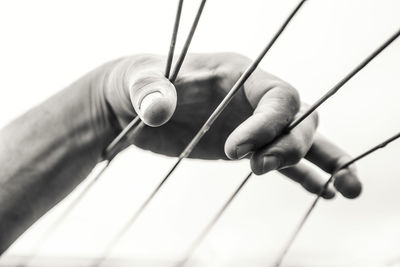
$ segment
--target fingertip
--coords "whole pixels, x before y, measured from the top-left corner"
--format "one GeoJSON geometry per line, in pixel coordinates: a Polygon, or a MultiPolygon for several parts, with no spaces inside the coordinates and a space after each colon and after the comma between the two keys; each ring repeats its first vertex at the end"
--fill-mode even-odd
{"type": "MultiPolygon", "coordinates": [[[[358,182],[352,182],[352,185],[343,186],[339,185],[338,185],[337,181],[335,184],[337,187],[339,192],[345,197],[349,199],[354,199],[358,197],[361,193],[362,191],[362,187],[361,183],[357,181],[358,182]]],[[[347,184],[349,184],[348,181],[347,184]]]]}
{"type": "Polygon", "coordinates": [[[230,137],[229,136],[225,143],[224,148],[224,150],[226,155],[229,159],[234,160],[238,159],[237,156],[237,151],[236,153],[237,146],[236,146],[230,141],[230,137]]]}
{"type": "Polygon", "coordinates": [[[258,163],[254,155],[251,157],[250,164],[252,172],[256,175],[261,175],[263,174],[261,168],[260,168],[258,163]]]}
{"type": "Polygon", "coordinates": [[[249,142],[249,140],[243,140],[242,135],[238,135],[234,133],[238,130],[236,129],[229,135],[225,142],[224,148],[226,156],[230,159],[235,160],[240,159],[245,157],[254,150],[254,146],[252,142],[249,142]]]}
{"type": "Polygon", "coordinates": [[[330,184],[327,189],[327,191],[326,189],[322,195],[323,198],[326,199],[330,199],[328,200],[335,198],[336,194],[336,192],[333,186],[330,184]]]}
{"type": "Polygon", "coordinates": [[[161,92],[157,91],[156,92],[152,92],[145,96],[144,96],[139,105],[139,112],[138,112],[141,117],[142,121],[147,125],[153,127],[157,127],[162,125],[169,121],[173,114],[175,110],[176,106],[176,101],[172,98],[164,96],[161,92]]]}
{"type": "Polygon", "coordinates": [[[256,175],[261,175],[271,171],[279,169],[281,162],[280,158],[274,155],[259,155],[255,154],[252,156],[251,163],[251,167],[253,171],[256,175]]]}
{"type": "Polygon", "coordinates": [[[334,184],[338,191],[345,197],[351,199],[357,198],[361,193],[362,191],[362,185],[358,178],[351,173],[347,170],[341,170],[335,175],[335,179],[334,184]]]}

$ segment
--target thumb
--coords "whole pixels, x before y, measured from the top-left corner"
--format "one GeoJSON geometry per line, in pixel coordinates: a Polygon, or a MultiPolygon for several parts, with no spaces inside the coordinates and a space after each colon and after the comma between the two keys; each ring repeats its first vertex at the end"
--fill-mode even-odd
{"type": "Polygon", "coordinates": [[[157,127],[166,123],[172,116],[176,108],[177,98],[176,90],[174,86],[161,72],[153,71],[144,71],[139,73],[133,78],[129,91],[132,104],[136,112],[142,121],[147,125],[153,127],[157,127]]]}

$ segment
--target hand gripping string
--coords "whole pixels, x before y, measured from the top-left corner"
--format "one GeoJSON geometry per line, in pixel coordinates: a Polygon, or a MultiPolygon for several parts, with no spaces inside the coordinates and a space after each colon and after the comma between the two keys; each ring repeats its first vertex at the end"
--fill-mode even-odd
{"type": "Polygon", "coordinates": [[[302,0],[296,7],[285,21],[278,31],[272,39],[259,55],[251,64],[241,76],[225,97],[214,111],[200,129],[194,137],[179,156],[176,162],[163,179],[161,183],[163,184],[170,176],[184,158],[187,158],[204,135],[210,128],[215,121],[222,112],[228,105],[234,96],[244,84],[257,67],[263,58],[270,49],[281,34],[294,16],[300,8],[307,0],[302,0]]]}
{"type": "MultiPolygon", "coordinates": [[[[176,79],[186,56],[193,37],[200,19],[203,10],[207,0],[202,0],[199,7],[189,33],[187,37],[183,48],[176,63],[175,67],[170,77],[168,77],[171,69],[178,30],[183,3],[183,0],[179,0],[178,5],[174,26],[171,42],[166,65],[165,76],[169,79],[171,83],[174,83],[176,79]]],[[[122,227],[106,246],[102,253],[90,266],[95,267],[99,266],[107,259],[114,248],[136,220],[144,210],[162,186],[167,179],[163,179],[161,182],[152,192],[141,205],[137,211],[133,215],[122,227]]],[[[178,165],[176,163],[175,167],[178,165]]],[[[170,171],[172,172],[174,168],[170,171]]]]}
{"type": "MultiPolygon", "coordinates": [[[[332,96],[339,91],[341,87],[362,69],[374,58],[395,40],[400,34],[400,30],[399,30],[374,51],[341,80],[331,89],[319,99],[299,117],[290,124],[286,129],[283,134],[287,134],[297,126],[317,109],[321,105],[332,96]]],[[[237,188],[211,220],[204,228],[186,252],[181,262],[176,266],[183,266],[190,258],[193,253],[212,229],[226,210],[236,197],[239,192],[244,188],[244,186],[249,180],[253,173],[251,171],[243,180],[237,188]]],[[[399,137],[398,134],[355,158],[343,165],[335,172],[324,186],[309,210],[307,214],[303,219],[297,230],[293,235],[274,266],[275,267],[279,267],[282,260],[293,241],[318,200],[325,191],[332,180],[337,171],[346,168],[355,162],[376,151],[376,150],[385,146],[399,137]]],[[[282,135],[274,139],[276,140],[282,137],[282,135]]]]}
{"type": "MultiPolygon", "coordinates": [[[[179,156],[176,162],[159,184],[135,213],[128,221],[111,241],[104,251],[105,251],[104,256],[100,258],[90,266],[95,267],[100,265],[108,256],[116,245],[126,232],[142,213],[157,193],[165,183],[184,158],[188,157],[195,147],[217,118],[230,102],[238,90],[243,86],[246,81],[254,71],[260,62],[281,34],[302,5],[306,2],[306,0],[302,0],[296,7],[285,21],[278,31],[267,45],[239,79],[229,92],[195,136],[179,156]]],[[[191,30],[184,46],[183,50],[178,59],[173,72],[170,78],[171,82],[174,82],[181,67],[189,46],[191,40],[198,23],[202,11],[206,1],[203,0],[200,5],[198,12],[192,26],[191,30]]]]}
{"type": "MultiPolygon", "coordinates": [[[[188,157],[201,139],[222,112],[229,104],[231,100],[255,70],[261,61],[279,37],[292,19],[307,0],[301,0],[289,15],[281,26],[271,40],[258,56],[246,70],[214,111],[195,136],[179,156],[177,161],[164,178],[157,190],[161,187],[170,176],[184,158],[188,157]]],[[[224,206],[211,223],[207,225],[207,226],[200,236],[189,249],[185,257],[179,262],[177,266],[183,266],[189,258],[191,254],[195,249],[197,245],[201,242],[202,236],[207,234],[207,233],[222,214],[225,209],[234,199],[235,195],[233,195],[224,206]]],[[[239,190],[243,187],[251,175],[250,173],[240,185],[238,189],[239,190]]]]}
{"type": "MultiPolygon", "coordinates": [[[[117,148],[129,133],[135,134],[140,129],[145,126],[137,115],[106,148],[103,153],[102,156],[103,165],[96,175],[77,196],[64,210],[58,218],[46,230],[28,257],[24,258],[23,262],[19,264],[20,267],[27,266],[38,254],[45,243],[58,228],[63,221],[67,218],[72,211],[90,190],[99,179],[109,166],[111,162],[117,154],[117,148]]],[[[183,4],[183,0],[179,0],[175,17],[175,21],[166,65],[165,76],[168,78],[173,58],[180,19],[183,4]]],[[[188,43],[187,45],[186,52],[189,45],[188,43]]],[[[184,56],[182,60],[183,62],[184,56]]]]}

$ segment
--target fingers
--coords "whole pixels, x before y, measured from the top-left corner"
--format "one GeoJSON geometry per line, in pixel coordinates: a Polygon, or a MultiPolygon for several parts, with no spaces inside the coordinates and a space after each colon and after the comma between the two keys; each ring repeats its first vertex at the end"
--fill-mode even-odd
{"type": "Polygon", "coordinates": [[[287,85],[280,85],[276,86],[271,89],[265,88],[265,84],[262,88],[259,80],[257,83],[251,83],[252,88],[247,88],[248,94],[257,95],[257,100],[250,101],[255,102],[256,106],[254,113],[245,121],[234,130],[228,138],[225,144],[225,152],[228,157],[232,159],[239,159],[251,152],[256,151],[271,141],[282,132],[282,131],[293,118],[299,109],[299,97],[296,91],[291,87],[287,85]]]}
{"type": "MultiPolygon", "coordinates": [[[[329,141],[321,135],[316,135],[314,143],[309,151],[306,156],[306,160],[307,159],[325,171],[332,174],[344,164],[352,158],[338,147],[329,141]]],[[[362,190],[362,186],[357,175],[356,170],[354,165],[350,166],[337,172],[335,176],[334,184],[336,188],[344,197],[349,198],[355,198],[359,196],[362,190]]]]}
{"type": "Polygon", "coordinates": [[[313,113],[300,124],[287,134],[286,134],[264,147],[255,152],[252,156],[251,161],[251,166],[254,173],[258,175],[274,170],[297,164],[306,154],[313,142],[313,138],[318,124],[318,119],[316,113],[313,113]]]}
{"type": "MultiPolygon", "coordinates": [[[[308,191],[315,194],[319,194],[323,188],[326,182],[314,169],[301,162],[300,163],[292,167],[281,169],[279,172],[296,182],[297,182],[302,186],[308,191]]],[[[327,190],[323,191],[322,197],[328,199],[332,199],[335,195],[335,191],[332,185],[330,184],[327,190]]]]}
{"type": "Polygon", "coordinates": [[[143,71],[133,76],[129,82],[129,93],[132,104],[136,112],[144,123],[149,126],[156,127],[165,124],[172,116],[176,108],[177,98],[175,87],[168,79],[164,77],[163,73],[160,71],[150,70],[152,71],[143,71]]]}

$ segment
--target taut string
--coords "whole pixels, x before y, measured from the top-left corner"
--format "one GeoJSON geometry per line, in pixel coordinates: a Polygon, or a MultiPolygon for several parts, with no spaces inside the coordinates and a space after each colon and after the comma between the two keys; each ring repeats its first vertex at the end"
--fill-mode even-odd
{"type": "MultiPolygon", "coordinates": [[[[248,78],[254,71],[262,59],[272,46],[286,27],[290,21],[306,0],[302,0],[285,21],[281,27],[261,53],[253,62],[239,79],[220,104],[184,150],[179,156],[176,162],[140,207],[122,228],[112,240],[107,247],[104,254],[108,255],[130,227],[139,217],[151,201],[185,157],[186,159],[216,119],[229,103],[236,93],[243,85],[248,78]]],[[[177,62],[173,73],[170,78],[171,81],[174,81],[181,66],[183,61],[182,55],[185,55],[187,51],[188,45],[185,45],[183,49],[184,50],[177,62]]],[[[200,5],[198,13],[192,26],[191,35],[193,34],[198,22],[201,12],[204,8],[205,0],[203,0],[200,5]]],[[[99,258],[92,267],[99,266],[108,256],[99,258]]],[[[191,39],[190,35],[185,43],[189,44],[191,39]]]]}
{"type": "MultiPolygon", "coordinates": [[[[57,230],[60,225],[69,215],[72,211],[90,190],[93,186],[100,178],[109,166],[111,162],[117,154],[118,145],[123,141],[129,133],[135,134],[137,130],[138,130],[145,126],[138,116],[136,116],[106,148],[103,153],[101,158],[104,165],[101,168],[95,176],[77,196],[64,210],[58,218],[46,230],[38,242],[34,247],[34,249],[28,257],[24,258],[23,263],[20,263],[19,266],[26,266],[34,259],[50,236],[57,230]]],[[[183,4],[183,0],[179,0],[175,18],[172,36],[165,69],[165,77],[169,79],[169,73],[171,68],[180,21],[181,13],[183,4]]],[[[194,33],[192,28],[188,38],[190,41],[186,41],[184,55],[186,55],[189,46],[194,33]]],[[[179,73],[179,68],[177,68],[175,72],[175,76],[179,73]]],[[[198,14],[196,25],[196,27],[200,16],[198,14]]],[[[201,11],[203,8],[205,3],[202,3],[201,11]]],[[[186,56],[181,57],[182,63],[185,57],[186,56]]]]}
{"type": "MultiPolygon", "coordinates": [[[[94,267],[101,265],[111,252],[115,246],[124,235],[129,228],[133,225],[151,201],[185,157],[186,158],[192,151],[217,118],[230,102],[238,90],[243,86],[245,82],[250,76],[281,34],[302,5],[306,2],[306,0],[302,0],[291,13],[280,28],[260,54],[245,71],[225,97],[219,105],[210,116],[195,136],[179,156],[176,162],[166,175],[152,192],[149,196],[135,213],[128,221],[111,241],[104,251],[104,256],[100,258],[91,266],[94,267]]],[[[173,73],[170,77],[171,82],[175,81],[176,78],[185,56],[193,34],[197,26],[203,8],[206,1],[203,0],[200,5],[199,10],[193,23],[192,28],[184,46],[183,50],[175,66],[173,73]]]]}
{"type": "Polygon", "coordinates": [[[291,246],[295,240],[311,213],[314,209],[321,196],[328,187],[330,183],[334,181],[334,177],[337,172],[348,167],[358,161],[373,153],[399,138],[400,138],[400,132],[395,135],[391,137],[379,144],[373,147],[356,157],[352,159],[337,169],[330,177],[324,185],[320,191],[315,199],[307,210],[305,214],[300,221],[300,222],[293,233],[288,240],[288,241],[284,248],[277,259],[277,260],[273,266],[277,267],[281,266],[281,264],[291,246]]]}
{"type": "Polygon", "coordinates": [[[297,12],[300,8],[307,0],[302,0],[296,7],[285,21],[273,38],[241,76],[225,97],[214,111],[200,129],[194,137],[179,156],[177,160],[161,181],[161,182],[152,193],[146,201],[146,206],[156,194],[162,186],[168,179],[184,158],[188,157],[198,143],[214,122],[231,101],[237,91],[242,87],[245,82],[255,70],[260,62],[275,42],[297,12]]]}
{"type": "Polygon", "coordinates": [[[99,171],[95,176],[84,188],[81,192],[79,192],[75,199],[72,200],[59,216],[45,231],[41,237],[35,245],[33,250],[27,257],[22,260],[24,261],[18,265],[21,267],[28,266],[31,261],[35,258],[40,251],[42,247],[46,242],[58,228],[65,219],[70,215],[72,211],[96,183],[109,166],[115,155],[115,150],[119,143],[124,139],[128,132],[135,134],[135,131],[139,129],[140,121],[138,116],[128,124],[128,125],[107,147],[104,152],[102,157],[103,161],[103,165],[99,171]]]}
{"type": "Polygon", "coordinates": [[[181,14],[182,10],[183,2],[183,0],[179,0],[176,14],[175,19],[173,31],[171,39],[170,48],[168,54],[165,72],[165,77],[169,79],[170,71],[174,54],[176,41],[179,27],[181,14]]]}
{"type": "MultiPolygon", "coordinates": [[[[369,63],[373,59],[395,40],[397,39],[400,34],[400,30],[399,30],[394,34],[374,51],[341,80],[331,89],[319,99],[308,109],[288,126],[282,135],[278,136],[273,142],[291,131],[310,115],[321,105],[327,100],[341,89],[344,84],[345,84],[369,63]]],[[[368,155],[385,146],[399,137],[400,133],[399,133],[357,157],[351,160],[339,168],[324,185],[322,189],[318,194],[316,199],[306,214],[295,232],[289,240],[285,248],[279,257],[274,267],[279,267],[280,264],[301,228],[319,199],[329,185],[337,171],[345,168],[368,155]]],[[[241,183],[216,214],[200,233],[200,234],[195,240],[189,248],[183,262],[178,266],[183,266],[197,248],[212,229],[222,215],[243,188],[253,174],[251,171],[241,183]]]]}
{"type": "MultiPolygon", "coordinates": [[[[186,56],[198,24],[205,5],[207,0],[202,0],[200,4],[196,15],[189,32],[182,50],[176,63],[173,71],[170,77],[166,76],[168,75],[171,68],[172,63],[173,49],[174,51],[179,25],[180,15],[181,13],[183,2],[184,1],[180,0],[178,4],[177,12],[171,42],[170,49],[168,55],[165,76],[168,77],[171,83],[174,83],[176,79],[186,56]]],[[[100,257],[99,257],[89,266],[94,267],[100,266],[108,257],[123,236],[127,232],[137,219],[142,213],[153,198],[162,186],[167,179],[163,179],[161,182],[152,192],[140,206],[139,208],[132,216],[122,227],[106,246],[100,257]]],[[[175,167],[179,164],[180,160],[179,160],[175,167]]]]}

